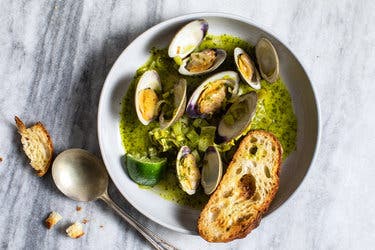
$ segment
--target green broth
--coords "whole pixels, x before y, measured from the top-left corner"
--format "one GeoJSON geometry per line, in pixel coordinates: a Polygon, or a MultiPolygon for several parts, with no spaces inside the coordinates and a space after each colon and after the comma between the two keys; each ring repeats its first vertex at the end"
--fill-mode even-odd
{"type": "MultiPolygon", "coordinates": [[[[207,48],[220,48],[227,51],[227,57],[224,63],[212,73],[201,76],[181,76],[178,72],[178,66],[173,59],[168,57],[167,49],[161,49],[153,48],[149,59],[142,67],[138,69],[123,100],[122,105],[120,128],[123,145],[128,153],[135,155],[150,155],[151,152],[157,152],[164,157],[168,157],[168,166],[164,178],[155,186],[149,189],[164,198],[175,202],[179,204],[199,209],[207,202],[209,197],[204,194],[201,187],[198,189],[196,194],[192,195],[187,194],[179,188],[178,181],[175,172],[175,160],[178,150],[177,146],[166,152],[161,152],[160,145],[156,145],[150,138],[149,132],[153,130],[158,130],[159,125],[157,121],[152,122],[146,126],[142,125],[139,121],[135,110],[134,97],[136,85],[141,75],[146,71],[152,69],[156,70],[159,74],[162,84],[163,92],[166,92],[173,88],[174,84],[182,77],[186,79],[188,84],[188,97],[203,80],[215,73],[226,70],[237,70],[233,58],[233,51],[235,47],[242,47],[254,60],[254,47],[239,38],[228,35],[214,36],[208,34],[197,50],[201,50],[207,48]]],[[[283,81],[280,79],[274,83],[270,84],[263,80],[261,82],[262,88],[257,91],[258,97],[257,109],[249,130],[253,130],[262,129],[273,133],[279,140],[283,148],[283,159],[285,159],[291,152],[295,150],[296,144],[297,121],[293,111],[290,95],[283,81]]],[[[219,148],[223,151],[229,150],[229,154],[223,153],[224,160],[229,155],[228,163],[235,148],[231,148],[234,142],[219,148]]],[[[248,84],[241,82],[240,89],[243,94],[253,90],[248,84]]],[[[190,126],[192,121],[188,118],[184,116],[190,126]]]]}

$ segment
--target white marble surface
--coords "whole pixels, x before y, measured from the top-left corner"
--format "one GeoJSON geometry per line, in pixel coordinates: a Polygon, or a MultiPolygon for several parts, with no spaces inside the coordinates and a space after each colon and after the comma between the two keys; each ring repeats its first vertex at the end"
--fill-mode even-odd
{"type": "Polygon", "coordinates": [[[375,150],[375,114],[374,110],[375,98],[375,2],[371,0],[365,1],[250,1],[246,0],[238,1],[148,1],[144,0],[130,1],[73,1],[63,0],[51,1],[1,0],[0,6],[0,156],[4,159],[0,164],[0,249],[141,249],[150,247],[141,237],[101,202],[85,204],[72,201],[66,198],[55,189],[50,173],[41,179],[35,176],[22,153],[12,118],[17,114],[28,124],[41,120],[51,133],[57,153],[72,147],[86,148],[100,156],[96,128],[96,120],[98,99],[105,77],[115,60],[126,46],[143,31],[159,22],[178,15],[201,11],[227,12],[244,16],[266,27],[288,45],[305,66],[316,90],[321,109],[322,134],[318,157],[302,185],[288,202],[265,220],[247,238],[226,244],[209,244],[198,237],[175,233],[156,224],[141,215],[124,200],[112,185],[111,193],[123,208],[127,209],[142,223],[181,249],[373,249],[375,244],[375,171],[373,158],[375,150]],[[68,239],[62,231],[71,220],[89,218],[85,228],[86,235],[78,240],[68,239]],[[46,231],[42,221],[51,210],[57,210],[67,219],[54,230],[46,231]],[[75,211],[75,205],[82,206],[82,212],[75,211]]]}

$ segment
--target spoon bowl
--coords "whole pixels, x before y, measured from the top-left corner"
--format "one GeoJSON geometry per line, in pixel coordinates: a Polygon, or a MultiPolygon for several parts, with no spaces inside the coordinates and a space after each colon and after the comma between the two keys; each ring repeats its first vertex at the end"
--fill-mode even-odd
{"type": "Polygon", "coordinates": [[[106,192],[108,184],[108,175],[102,161],[92,154],[82,149],[70,149],[63,152],[57,156],[53,164],[52,171],[52,175],[55,183],[59,190],[71,199],[78,201],[91,201],[96,199],[106,192]]]}

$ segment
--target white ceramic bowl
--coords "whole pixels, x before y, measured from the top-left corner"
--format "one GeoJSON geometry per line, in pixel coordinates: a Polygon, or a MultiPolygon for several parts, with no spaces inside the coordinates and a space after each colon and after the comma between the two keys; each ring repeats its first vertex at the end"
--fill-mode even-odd
{"type": "Polygon", "coordinates": [[[98,135],[102,157],[112,180],[125,198],[140,212],[152,220],[168,228],[183,233],[196,234],[196,222],[200,211],[181,206],[166,200],[151,192],[140,188],[130,179],[124,170],[124,166],[121,159],[125,152],[121,140],[119,128],[121,104],[120,104],[137,69],[146,62],[150,55],[149,52],[152,47],[167,47],[176,31],[186,23],[197,18],[206,18],[209,23],[209,33],[217,35],[225,33],[239,37],[253,44],[261,37],[265,37],[271,40],[279,54],[280,64],[280,73],[291,94],[296,116],[298,120],[297,143],[297,150],[291,154],[282,166],[279,190],[269,210],[268,214],[273,212],[293,194],[304,178],[313,160],[319,138],[319,115],[317,103],[311,83],[303,67],[291,51],[273,35],[244,18],[228,14],[216,13],[198,13],[178,17],[165,21],[149,29],[132,42],[122,53],[113,66],[107,77],[103,87],[100,99],[98,115],[98,135]]]}

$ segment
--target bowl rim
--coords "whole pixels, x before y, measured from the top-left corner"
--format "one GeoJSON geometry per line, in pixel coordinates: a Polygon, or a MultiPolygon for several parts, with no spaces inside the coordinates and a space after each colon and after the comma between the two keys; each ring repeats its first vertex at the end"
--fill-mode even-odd
{"type": "Polygon", "coordinates": [[[143,38],[147,33],[158,29],[162,26],[172,24],[176,22],[197,18],[211,17],[226,18],[245,23],[265,32],[271,35],[279,41],[295,58],[300,65],[310,84],[313,96],[315,102],[317,126],[316,137],[316,142],[311,160],[306,172],[296,188],[285,201],[280,204],[270,213],[265,214],[262,219],[268,218],[286,204],[294,197],[304,182],[313,165],[315,164],[320,147],[321,133],[321,114],[320,105],[318,101],[315,88],[308,74],[304,65],[287,45],[266,26],[256,23],[253,19],[234,14],[223,12],[194,12],[188,14],[180,15],[170,18],[158,23],[144,31],[128,44],[127,46],[116,59],[107,75],[102,88],[99,100],[97,118],[97,129],[100,152],[108,173],[111,179],[121,194],[138,212],[160,225],[164,226],[164,227],[174,231],[187,234],[191,234],[191,232],[187,230],[182,230],[179,228],[165,223],[158,218],[142,211],[139,207],[134,205],[134,202],[121,192],[121,190],[117,187],[120,186],[119,180],[108,170],[110,169],[107,165],[108,160],[106,159],[105,154],[102,154],[104,147],[104,143],[102,137],[100,117],[103,108],[104,90],[106,87],[109,75],[114,71],[114,67],[122,55],[127,51],[131,44],[143,38]]]}

